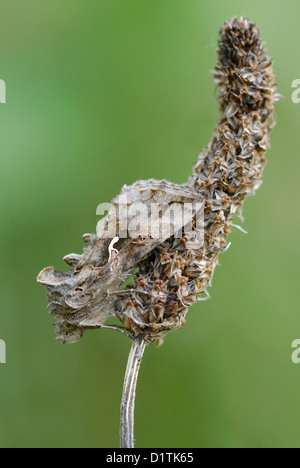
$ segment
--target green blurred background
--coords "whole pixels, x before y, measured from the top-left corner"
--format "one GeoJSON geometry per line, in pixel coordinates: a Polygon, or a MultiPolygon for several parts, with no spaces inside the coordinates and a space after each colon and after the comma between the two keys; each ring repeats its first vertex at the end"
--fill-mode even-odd
{"type": "Polygon", "coordinates": [[[299,42],[300,1],[296,0],[277,1],[129,0],[14,0],[2,0],[0,10],[0,76],[7,84],[7,104],[0,106],[1,279],[0,336],[7,344],[7,365],[0,365],[0,447],[117,447],[121,390],[130,343],[126,337],[110,331],[88,331],[80,343],[64,347],[55,340],[52,317],[47,313],[46,290],[35,282],[38,272],[47,265],[66,271],[67,267],[61,259],[67,253],[83,251],[82,233],[96,231],[96,205],[111,200],[124,185],[143,178],[166,178],[178,183],[185,182],[200,149],[207,144],[219,114],[211,72],[215,65],[218,31],[225,20],[234,15],[246,15],[260,25],[269,54],[275,58],[275,71],[280,92],[286,99],[277,104],[277,126],[272,135],[272,147],[263,185],[256,197],[247,201],[244,209],[246,236],[237,231],[231,235],[232,247],[220,259],[209,301],[200,303],[189,311],[187,325],[181,330],[168,335],[162,348],[149,347],[146,352],[139,379],[136,409],[136,447],[300,447],[300,367],[291,362],[291,342],[300,336],[300,318],[298,300],[299,222],[299,133],[300,107],[291,102],[292,81],[300,77],[299,42]]]}

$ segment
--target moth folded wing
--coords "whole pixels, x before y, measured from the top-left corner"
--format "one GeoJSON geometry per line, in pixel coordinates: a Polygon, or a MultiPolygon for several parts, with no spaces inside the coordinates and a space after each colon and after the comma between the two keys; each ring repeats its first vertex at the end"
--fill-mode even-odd
{"type": "MultiPolygon", "coordinates": [[[[180,232],[190,220],[183,215],[183,204],[188,202],[191,206],[196,201],[202,208],[202,199],[198,194],[191,191],[188,187],[174,184],[167,181],[157,181],[152,179],[148,181],[139,181],[129,187],[125,186],[119,196],[114,199],[113,208],[105,220],[101,222],[102,233],[110,232],[110,236],[120,233],[112,228],[114,221],[117,228],[120,228],[121,209],[126,210],[127,222],[126,238],[113,238],[108,248],[110,254],[107,264],[99,268],[97,279],[106,288],[105,297],[101,295],[103,300],[98,303],[99,309],[108,308],[114,313],[116,309],[115,302],[124,282],[131,277],[134,271],[145,258],[160,245],[176,233],[180,232]],[[129,229],[135,219],[136,213],[144,212],[144,217],[137,224],[140,230],[133,232],[129,229]],[[159,206],[164,205],[164,210],[158,210],[154,214],[150,211],[154,204],[159,206]],[[171,207],[173,218],[171,219],[168,211],[171,207]]],[[[95,307],[94,313],[84,318],[80,325],[87,327],[100,327],[103,323],[95,307]]]]}
{"type": "MultiPolygon", "coordinates": [[[[152,238],[147,231],[146,237],[143,232],[132,238],[127,230],[125,238],[118,238],[115,234],[114,229],[120,226],[120,212],[112,210],[104,221],[105,231],[103,238],[96,235],[85,235],[84,239],[88,244],[82,255],[70,254],[64,260],[73,267],[69,273],[57,273],[51,267],[43,270],[38,277],[38,281],[48,289],[49,312],[57,318],[56,328],[59,338],[64,342],[74,342],[81,338],[84,329],[103,325],[109,317],[115,313],[115,307],[116,295],[125,281],[132,275],[135,269],[145,257],[171,236],[168,231],[159,236],[152,238]]],[[[120,205],[126,209],[134,203],[144,203],[147,208],[147,217],[146,223],[158,223],[160,217],[151,217],[151,213],[148,209],[154,203],[164,201],[168,206],[172,202],[182,202],[194,199],[195,195],[187,188],[164,181],[140,181],[130,187],[125,187],[121,193],[113,202],[113,206],[117,205],[121,195],[127,194],[126,206],[120,205]]],[[[175,221],[172,226],[180,229],[185,221],[175,213],[175,221]]],[[[131,222],[135,215],[133,210],[127,221],[131,222]]]]}

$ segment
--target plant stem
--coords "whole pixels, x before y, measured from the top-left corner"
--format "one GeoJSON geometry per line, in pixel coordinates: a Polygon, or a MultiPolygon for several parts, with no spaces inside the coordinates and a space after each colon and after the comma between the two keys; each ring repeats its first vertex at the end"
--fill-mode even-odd
{"type": "Polygon", "coordinates": [[[120,444],[121,448],[134,448],[134,416],[135,402],[136,388],[139,370],[146,345],[146,343],[141,334],[134,341],[128,359],[124,382],[121,406],[120,435],[120,444]]]}

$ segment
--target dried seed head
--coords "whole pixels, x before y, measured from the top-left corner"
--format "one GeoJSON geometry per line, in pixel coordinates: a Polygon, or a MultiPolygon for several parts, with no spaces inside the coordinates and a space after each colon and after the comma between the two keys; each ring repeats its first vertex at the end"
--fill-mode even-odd
{"type": "MultiPolygon", "coordinates": [[[[205,229],[204,245],[199,248],[190,246],[188,238],[170,239],[153,251],[136,277],[136,290],[145,290],[142,285],[146,285],[147,294],[133,292],[131,298],[127,297],[117,303],[117,314],[121,320],[128,316],[128,302],[134,297],[139,305],[138,313],[147,323],[142,323],[141,319],[135,321],[135,333],[144,333],[151,342],[163,331],[175,329],[183,325],[188,308],[204,293],[211,282],[214,271],[218,263],[218,255],[227,249],[226,237],[230,232],[233,217],[240,208],[246,196],[253,194],[262,183],[262,173],[266,162],[265,152],[269,146],[269,134],[273,126],[274,102],[280,98],[276,91],[271,62],[262,45],[258,28],[248,20],[234,18],[226,23],[221,31],[217,66],[214,75],[220,89],[219,100],[222,116],[215,130],[212,140],[200,155],[188,183],[191,190],[200,193],[205,203],[204,217],[205,229]],[[161,296],[154,294],[158,280],[161,285],[161,296]]],[[[135,316],[131,305],[130,312],[131,324],[135,316]]]]}
{"type": "MultiPolygon", "coordinates": [[[[56,329],[59,337],[64,342],[74,342],[81,338],[84,330],[104,323],[108,317],[115,314],[132,336],[143,335],[148,342],[161,339],[161,333],[182,327],[189,307],[198,300],[203,300],[201,296],[211,283],[219,254],[228,248],[226,238],[230,232],[234,215],[241,210],[244,199],[255,192],[261,184],[263,170],[266,163],[265,153],[269,145],[269,134],[274,125],[273,115],[275,101],[279,99],[274,81],[271,62],[262,45],[258,28],[245,18],[234,18],[225,24],[221,31],[217,66],[214,75],[220,89],[219,100],[222,116],[214,132],[211,142],[200,154],[187,184],[179,186],[166,181],[139,181],[130,187],[124,187],[120,195],[126,194],[130,201],[141,201],[147,205],[163,201],[168,208],[173,202],[180,203],[202,200],[204,205],[204,241],[200,246],[191,233],[178,239],[173,236],[158,240],[151,237],[119,239],[112,235],[109,239],[85,234],[84,239],[89,245],[81,256],[73,254],[65,257],[65,261],[73,267],[67,274],[56,273],[52,268],[47,268],[40,273],[38,281],[48,288],[49,310],[57,319],[56,329]],[[135,271],[137,266],[138,270],[134,277],[134,285],[122,291],[122,285],[135,271]]],[[[104,222],[107,232],[111,232],[112,219],[110,213],[104,222]]],[[[119,196],[112,203],[117,206],[119,196]]]]}

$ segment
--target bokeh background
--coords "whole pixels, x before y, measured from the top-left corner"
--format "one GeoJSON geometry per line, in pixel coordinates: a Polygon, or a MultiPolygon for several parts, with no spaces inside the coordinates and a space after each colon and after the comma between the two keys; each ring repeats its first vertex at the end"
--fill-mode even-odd
{"type": "Polygon", "coordinates": [[[199,151],[207,144],[219,114],[211,72],[215,65],[218,31],[225,20],[232,16],[246,15],[260,25],[269,54],[276,59],[274,66],[280,93],[286,98],[277,105],[277,126],[272,135],[272,147],[263,185],[256,197],[248,200],[244,209],[246,236],[238,231],[231,234],[232,247],[222,257],[215,276],[210,300],[193,307],[189,312],[187,325],[181,330],[168,335],[162,348],[148,347],[141,370],[136,407],[136,447],[300,447],[300,367],[291,363],[292,341],[300,337],[299,290],[299,135],[300,107],[291,102],[292,81],[300,77],[299,42],[300,1],[296,0],[277,1],[131,0],[40,0],[14,1],[2,0],[0,8],[0,76],[7,84],[7,104],[0,106],[0,189],[1,199],[0,218],[1,254],[0,336],[7,344],[7,365],[0,365],[0,447],[118,447],[119,410],[123,377],[130,345],[126,337],[111,331],[90,331],[79,344],[63,346],[55,340],[52,317],[47,313],[46,290],[34,281],[39,271],[50,264],[65,272],[67,267],[61,259],[67,253],[83,251],[82,233],[95,232],[97,204],[111,201],[125,183],[129,184],[137,179],[166,178],[178,183],[185,182],[199,151]]]}

